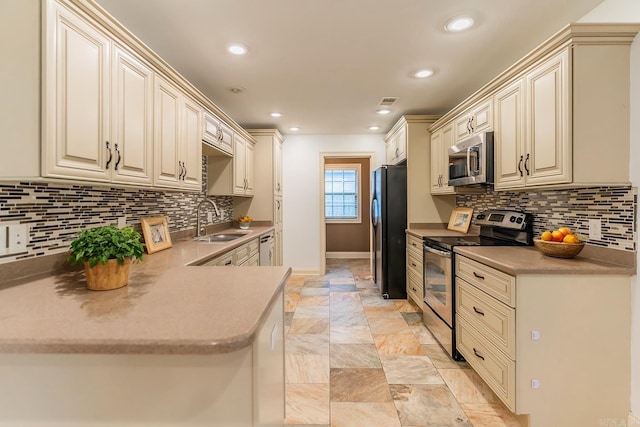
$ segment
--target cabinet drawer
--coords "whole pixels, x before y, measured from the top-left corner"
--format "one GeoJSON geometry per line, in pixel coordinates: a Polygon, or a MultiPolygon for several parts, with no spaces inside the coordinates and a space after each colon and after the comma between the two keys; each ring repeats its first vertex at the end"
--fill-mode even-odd
{"type": "Polygon", "coordinates": [[[205,266],[228,266],[233,265],[233,251],[231,251],[210,260],[203,264],[205,266]]]}
{"type": "Polygon", "coordinates": [[[419,238],[412,235],[407,234],[407,249],[412,251],[415,255],[421,259],[422,259],[423,247],[423,243],[422,239],[419,238]]]}
{"type": "Polygon", "coordinates": [[[515,359],[515,310],[500,302],[457,277],[456,284],[456,311],[459,316],[464,316],[467,321],[471,324],[484,336],[500,350],[513,360],[515,359]]]}
{"type": "Polygon", "coordinates": [[[258,239],[255,239],[242,245],[235,249],[235,265],[242,265],[251,257],[258,254],[259,250],[259,243],[258,239]]]}
{"type": "Polygon", "coordinates": [[[486,340],[465,318],[461,316],[458,319],[456,330],[456,342],[458,351],[464,356],[467,361],[511,411],[515,411],[515,362],[508,358],[486,340]]]}
{"type": "Polygon", "coordinates": [[[510,306],[515,308],[515,277],[509,275],[493,268],[461,256],[456,256],[456,276],[460,277],[488,294],[510,306]]]}
{"type": "Polygon", "coordinates": [[[407,292],[418,305],[420,307],[422,306],[423,296],[423,287],[422,276],[417,276],[409,270],[407,276],[408,277],[407,284],[407,292]]]}
{"type": "Polygon", "coordinates": [[[412,250],[407,251],[407,270],[414,273],[418,277],[423,277],[423,266],[422,257],[416,257],[412,250]]]}

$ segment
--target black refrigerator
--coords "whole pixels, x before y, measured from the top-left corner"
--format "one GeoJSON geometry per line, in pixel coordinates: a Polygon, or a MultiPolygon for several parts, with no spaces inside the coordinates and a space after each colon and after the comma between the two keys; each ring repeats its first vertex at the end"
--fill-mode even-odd
{"type": "Polygon", "coordinates": [[[406,286],[406,238],[405,231],[407,227],[407,170],[406,166],[383,165],[372,173],[372,194],[371,215],[373,238],[374,270],[372,275],[379,290],[384,298],[399,299],[407,299],[406,286]]]}

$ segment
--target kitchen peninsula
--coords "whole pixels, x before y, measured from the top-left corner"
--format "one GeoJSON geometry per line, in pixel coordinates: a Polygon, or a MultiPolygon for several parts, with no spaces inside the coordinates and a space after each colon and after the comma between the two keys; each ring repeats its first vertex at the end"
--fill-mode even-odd
{"type": "Polygon", "coordinates": [[[3,308],[0,318],[0,386],[3,397],[0,407],[2,425],[21,426],[64,425],[68,426],[165,425],[281,425],[284,415],[284,366],[283,287],[291,271],[284,267],[219,267],[198,265],[210,258],[259,235],[261,231],[256,230],[231,245],[197,243],[190,239],[176,241],[171,249],[145,256],[143,262],[132,267],[129,285],[113,291],[95,292],[86,289],[83,270],[69,270],[35,280],[12,283],[0,286],[0,298],[3,308]]]}

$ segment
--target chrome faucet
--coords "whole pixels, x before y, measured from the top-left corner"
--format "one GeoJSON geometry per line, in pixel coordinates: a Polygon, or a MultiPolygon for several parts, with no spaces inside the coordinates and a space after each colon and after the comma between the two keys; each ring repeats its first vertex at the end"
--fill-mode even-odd
{"type": "Polygon", "coordinates": [[[201,228],[201,208],[204,204],[208,203],[213,207],[217,217],[222,216],[215,202],[211,199],[205,198],[197,205],[197,213],[196,211],[197,219],[197,236],[199,237],[206,233],[203,226],[201,228]]]}

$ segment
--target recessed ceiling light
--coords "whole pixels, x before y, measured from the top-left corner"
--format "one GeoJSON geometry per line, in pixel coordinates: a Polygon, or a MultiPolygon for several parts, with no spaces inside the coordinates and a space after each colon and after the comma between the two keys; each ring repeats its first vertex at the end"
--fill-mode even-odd
{"type": "Polygon", "coordinates": [[[376,113],[380,115],[386,115],[392,112],[391,111],[391,110],[387,108],[377,109],[376,113]]]}
{"type": "Polygon", "coordinates": [[[238,86],[239,87],[232,87],[228,90],[234,94],[241,94],[245,92],[246,92],[246,88],[238,86]]]}
{"type": "Polygon", "coordinates": [[[375,126],[369,126],[368,129],[372,131],[375,131],[380,129],[380,127],[378,126],[373,125],[375,126]]]}
{"type": "Polygon", "coordinates": [[[469,16],[458,16],[453,18],[446,22],[444,27],[446,31],[455,32],[460,32],[468,29],[472,27],[474,23],[474,19],[469,16]]]}
{"type": "Polygon", "coordinates": [[[232,54],[237,55],[243,55],[247,53],[248,49],[246,45],[239,43],[232,43],[227,46],[227,51],[232,54]]]}
{"type": "Polygon", "coordinates": [[[298,131],[301,129],[298,127],[290,127],[289,130],[292,131],[298,131]]]}
{"type": "Polygon", "coordinates": [[[282,117],[282,113],[277,112],[273,112],[269,114],[271,115],[269,116],[276,118],[282,117]]]}
{"type": "Polygon", "coordinates": [[[416,71],[413,75],[414,77],[419,78],[426,78],[431,76],[435,73],[434,72],[432,69],[421,69],[423,70],[416,71]]]}

